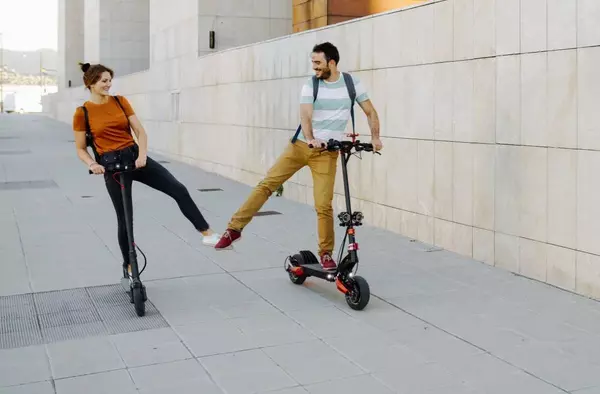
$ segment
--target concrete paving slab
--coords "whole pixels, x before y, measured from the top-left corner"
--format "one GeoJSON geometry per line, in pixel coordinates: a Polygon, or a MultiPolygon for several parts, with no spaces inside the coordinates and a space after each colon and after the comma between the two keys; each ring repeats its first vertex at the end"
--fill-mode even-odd
{"type": "Polygon", "coordinates": [[[121,369],[125,367],[123,362],[113,343],[107,337],[95,337],[61,342],[47,345],[48,354],[54,378],[58,379],[98,373],[121,369]]]}
{"type": "Polygon", "coordinates": [[[86,375],[63,379],[59,379],[55,381],[56,389],[56,394],[77,394],[85,392],[91,394],[112,394],[116,393],[123,394],[137,394],[138,392],[127,370],[122,369],[113,371],[86,375]]]}
{"type": "Polygon", "coordinates": [[[216,394],[222,394],[219,388],[196,359],[190,359],[169,363],[146,366],[135,368],[129,370],[135,384],[140,393],[156,394],[170,392],[176,393],[189,392],[216,394]]]}
{"type": "Polygon", "coordinates": [[[272,360],[259,350],[249,350],[251,351],[238,352],[229,354],[206,357],[199,360],[216,382],[226,393],[237,394],[246,394],[272,391],[296,386],[298,384],[291,377],[272,360]]]}
{"type": "Polygon", "coordinates": [[[29,384],[25,384],[16,386],[6,387],[0,388],[0,394],[55,394],[55,391],[51,381],[42,382],[29,384]]]}
{"type": "Polygon", "coordinates": [[[126,366],[130,368],[135,367],[173,362],[192,358],[192,355],[172,329],[168,328],[162,328],[139,332],[120,334],[111,337],[111,341],[115,346],[126,366]]]}
{"type": "Polygon", "coordinates": [[[366,372],[353,362],[344,357],[328,346],[324,345],[322,341],[318,340],[314,340],[309,342],[285,345],[262,349],[265,353],[299,383],[303,385],[307,385],[324,382],[335,379],[347,378],[365,374],[366,372]]]}
{"type": "Polygon", "coordinates": [[[307,391],[312,394],[325,394],[339,392],[349,394],[360,394],[364,393],[383,394],[391,394],[395,392],[388,388],[372,376],[366,375],[359,376],[345,379],[338,379],[312,385],[305,386],[307,391]]]}
{"type": "Polygon", "coordinates": [[[4,349],[0,350],[0,387],[13,386],[46,381],[51,378],[50,368],[46,354],[46,350],[44,346],[29,346],[29,347],[10,349],[4,349]]]}

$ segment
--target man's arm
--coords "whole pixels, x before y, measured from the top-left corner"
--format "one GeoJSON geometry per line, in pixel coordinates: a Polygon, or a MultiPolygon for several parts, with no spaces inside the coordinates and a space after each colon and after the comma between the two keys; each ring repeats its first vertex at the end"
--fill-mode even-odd
{"type": "Polygon", "coordinates": [[[359,104],[362,109],[366,115],[368,119],[369,126],[371,131],[371,135],[373,139],[379,139],[380,135],[380,127],[378,115],[370,99],[365,100],[359,103],[359,104]]]}
{"type": "Polygon", "coordinates": [[[310,142],[310,141],[314,140],[312,125],[313,104],[306,104],[304,103],[300,105],[301,129],[306,141],[310,142]]]}

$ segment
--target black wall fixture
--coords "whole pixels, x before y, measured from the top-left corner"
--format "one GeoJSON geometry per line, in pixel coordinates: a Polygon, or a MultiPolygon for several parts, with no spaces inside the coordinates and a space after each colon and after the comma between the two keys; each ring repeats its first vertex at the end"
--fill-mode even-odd
{"type": "Polygon", "coordinates": [[[209,47],[210,49],[214,49],[215,47],[215,32],[216,31],[213,30],[209,31],[209,47]]]}

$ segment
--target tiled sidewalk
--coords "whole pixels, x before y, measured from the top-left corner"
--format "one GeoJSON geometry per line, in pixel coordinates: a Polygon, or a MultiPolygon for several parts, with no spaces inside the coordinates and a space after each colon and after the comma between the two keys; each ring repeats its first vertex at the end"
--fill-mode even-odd
{"type": "MultiPolygon", "coordinates": [[[[257,393],[299,394],[304,393],[515,393],[536,394],[572,392],[582,394],[600,393],[600,303],[481,264],[378,229],[363,227],[358,230],[361,244],[360,274],[368,280],[374,296],[364,312],[351,311],[334,285],[310,278],[303,287],[292,285],[283,269],[285,256],[300,249],[315,249],[316,218],[312,207],[273,197],[263,209],[281,214],[255,218],[234,251],[217,252],[205,246],[170,198],[137,183],[134,187],[136,241],[149,259],[143,276],[149,292],[148,315],[138,319],[131,306],[119,291],[120,261],[116,237],[116,219],[101,178],[90,176],[76,158],[69,126],[40,116],[0,116],[0,394],[257,393]]],[[[220,231],[251,188],[173,161],[157,157],[184,183],[213,226],[220,231]],[[202,192],[197,189],[223,189],[202,192]]]]}

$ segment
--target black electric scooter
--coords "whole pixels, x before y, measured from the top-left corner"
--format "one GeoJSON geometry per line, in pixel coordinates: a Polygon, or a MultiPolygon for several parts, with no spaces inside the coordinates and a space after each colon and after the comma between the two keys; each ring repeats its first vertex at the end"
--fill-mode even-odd
{"type": "MultiPolygon", "coordinates": [[[[84,114],[86,131],[85,138],[87,147],[91,147],[96,161],[105,167],[105,172],[112,174],[113,178],[118,175],[120,180],[118,182],[121,187],[123,205],[126,221],[126,227],[129,249],[129,261],[131,265],[131,274],[129,274],[127,261],[123,263],[123,276],[121,280],[121,284],[125,291],[129,294],[130,300],[134,305],[137,315],[141,317],[145,315],[145,303],[147,300],[146,289],[140,278],[141,273],[145,270],[147,262],[146,257],[143,252],[135,243],[133,233],[133,225],[129,218],[133,208],[126,197],[125,182],[125,173],[135,171],[135,157],[132,155],[122,155],[117,152],[111,152],[110,158],[105,161],[102,160],[95,147],[93,135],[91,130],[87,108],[85,104],[80,107],[84,114]],[[139,270],[135,248],[141,252],[144,258],[144,266],[140,272],[139,270]]],[[[120,108],[125,114],[125,111],[118,98],[113,96],[120,108]]],[[[131,134],[131,126],[126,115],[129,126],[128,130],[131,134]]],[[[92,170],[88,170],[89,174],[93,174],[92,170]]]]}
{"type": "Polygon", "coordinates": [[[353,310],[363,310],[370,300],[370,289],[368,283],[363,277],[355,275],[354,269],[358,264],[358,246],[355,235],[355,226],[362,226],[363,215],[360,211],[352,213],[347,168],[348,161],[353,152],[373,152],[373,146],[369,143],[362,143],[355,139],[356,134],[351,134],[352,141],[343,141],[329,140],[326,146],[322,146],[323,150],[334,151],[340,151],[346,204],[346,211],[339,213],[340,226],[346,227],[344,239],[341,246],[338,260],[339,264],[335,270],[327,270],[322,268],[316,256],[310,251],[304,250],[292,256],[288,256],[285,263],[285,269],[288,273],[290,279],[294,284],[302,285],[308,277],[315,277],[336,283],[337,289],[344,294],[347,303],[353,310]],[[348,237],[348,254],[340,261],[345,244],[348,237]]]}
{"type": "MultiPolygon", "coordinates": [[[[129,260],[131,267],[131,274],[129,274],[127,261],[123,263],[123,277],[121,280],[121,284],[130,297],[130,302],[134,304],[137,315],[141,317],[145,315],[145,303],[147,300],[146,288],[140,278],[141,273],[145,270],[147,262],[146,256],[140,248],[135,244],[133,232],[133,225],[129,219],[132,208],[130,201],[126,198],[125,179],[125,173],[135,171],[135,162],[123,162],[121,163],[116,163],[110,166],[105,166],[105,172],[112,174],[113,178],[118,175],[119,179],[118,182],[121,188],[123,205],[126,222],[126,227],[129,249],[129,260]],[[139,249],[144,258],[144,266],[140,272],[135,247],[139,249]]],[[[91,169],[88,173],[92,174],[91,169]]]]}

